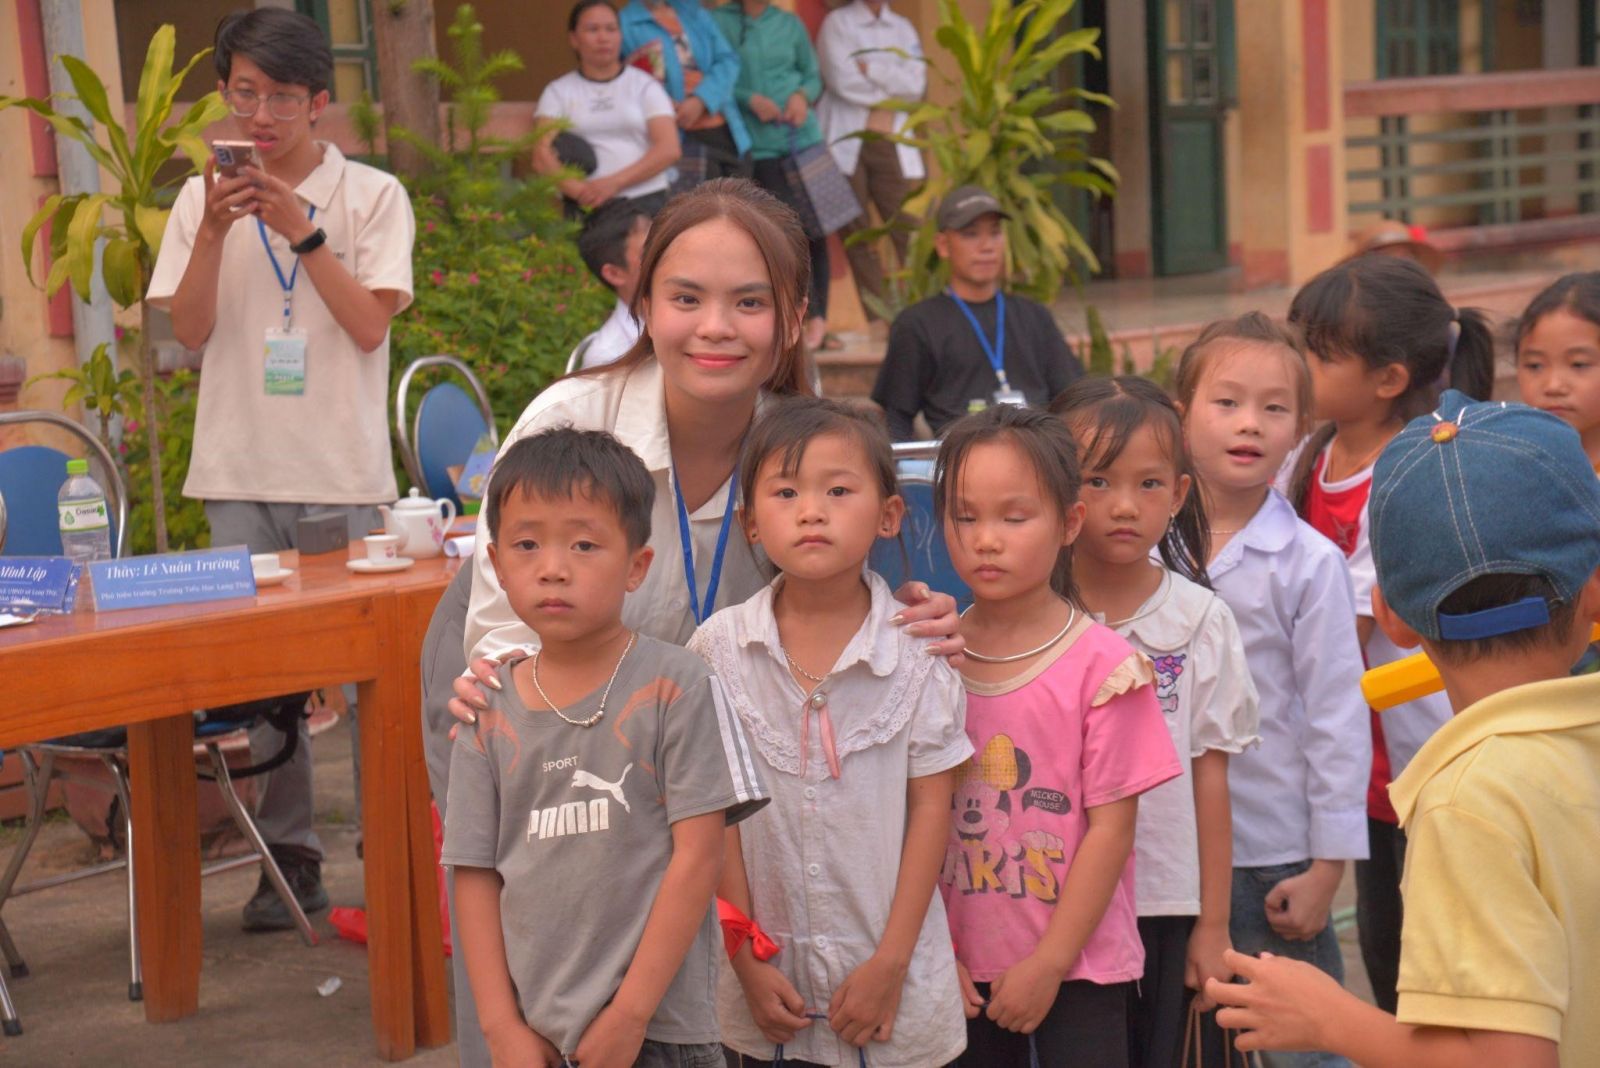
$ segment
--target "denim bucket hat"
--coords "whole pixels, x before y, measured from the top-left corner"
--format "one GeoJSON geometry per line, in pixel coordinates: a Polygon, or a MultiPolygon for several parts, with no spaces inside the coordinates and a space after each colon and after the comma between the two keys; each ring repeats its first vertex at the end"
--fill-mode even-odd
{"type": "Polygon", "coordinates": [[[1383,598],[1402,620],[1424,638],[1436,641],[1481,639],[1543,625],[1550,619],[1547,601],[1536,597],[1467,614],[1440,613],[1439,604],[1469,581],[1490,574],[1540,575],[1550,583],[1559,602],[1570,602],[1600,564],[1600,484],[1574,429],[1555,416],[1518,403],[1476,402],[1454,390],[1445,392],[1434,411],[1412,421],[1386,447],[1376,463],[1369,506],[1370,540],[1383,598]]]}

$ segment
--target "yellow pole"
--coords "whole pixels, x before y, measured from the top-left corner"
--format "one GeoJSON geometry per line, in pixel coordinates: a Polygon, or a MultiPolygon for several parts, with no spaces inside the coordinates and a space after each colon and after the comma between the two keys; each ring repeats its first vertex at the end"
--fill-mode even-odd
{"type": "MultiPolygon", "coordinates": [[[[1362,691],[1369,705],[1377,710],[1382,711],[1438,691],[1444,686],[1436,667],[1424,652],[1368,670],[1362,677],[1362,691]]],[[[1600,624],[1596,624],[1591,635],[1591,641],[1600,642],[1600,624]]]]}

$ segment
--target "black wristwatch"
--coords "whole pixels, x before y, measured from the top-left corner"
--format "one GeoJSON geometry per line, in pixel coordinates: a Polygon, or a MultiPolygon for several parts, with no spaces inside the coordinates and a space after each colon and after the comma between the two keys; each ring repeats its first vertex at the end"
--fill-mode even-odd
{"type": "Polygon", "coordinates": [[[323,228],[317,228],[313,233],[301,241],[290,245],[290,251],[297,256],[303,256],[321,247],[327,241],[327,236],[323,228]]]}

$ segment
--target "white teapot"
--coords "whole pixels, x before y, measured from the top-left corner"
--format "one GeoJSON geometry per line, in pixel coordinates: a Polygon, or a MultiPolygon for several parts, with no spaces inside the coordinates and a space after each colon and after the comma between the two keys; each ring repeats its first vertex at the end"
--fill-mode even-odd
{"type": "Polygon", "coordinates": [[[402,539],[397,548],[400,553],[412,558],[426,558],[441,555],[445,535],[456,516],[456,504],[448,498],[432,499],[421,496],[418,487],[411,487],[408,497],[400,499],[392,506],[379,505],[379,510],[383,517],[386,533],[396,535],[402,539]]]}

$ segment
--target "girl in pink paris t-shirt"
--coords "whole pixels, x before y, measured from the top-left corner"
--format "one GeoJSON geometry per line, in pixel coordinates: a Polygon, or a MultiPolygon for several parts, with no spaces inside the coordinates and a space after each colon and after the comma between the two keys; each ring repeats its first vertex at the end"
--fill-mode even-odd
{"type": "Polygon", "coordinates": [[[939,454],[935,504],[954,565],[972,590],[974,604],[962,621],[967,660],[962,669],[968,695],[966,728],[976,754],[958,775],[952,831],[941,878],[969,1019],[966,1065],[1101,1065],[1111,1050],[1126,1049],[1128,986],[1143,974],[1143,950],[1136,923],[1132,854],[1138,795],[1178,776],[1183,771],[1156,698],[1150,661],[1083,610],[1072,581],[1070,549],[1085,520],[1074,444],[1065,423],[1043,411],[1003,405],[965,418],[949,428],[939,454]]]}

